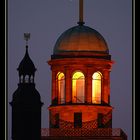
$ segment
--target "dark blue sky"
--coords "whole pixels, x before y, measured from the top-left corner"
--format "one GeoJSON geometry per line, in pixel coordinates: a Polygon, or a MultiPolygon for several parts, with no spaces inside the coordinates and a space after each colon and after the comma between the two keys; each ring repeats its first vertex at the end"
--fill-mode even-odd
{"type": "MultiPolygon", "coordinates": [[[[47,107],[50,105],[51,89],[51,71],[49,66],[47,62],[50,58],[56,41],[61,34],[62,33],[69,28],[76,25],[78,20],[78,0],[8,0],[8,102],[12,101],[12,93],[16,90],[18,81],[18,74],[16,70],[25,53],[25,41],[22,35],[26,32],[31,32],[31,38],[29,41],[29,53],[37,69],[35,80],[36,84],[36,87],[40,93],[42,102],[44,102],[44,106],[42,108],[42,127],[48,127],[48,111],[47,107]]],[[[132,0],[84,0],[84,17],[85,25],[95,29],[103,35],[108,44],[110,53],[115,63],[113,66],[111,73],[111,104],[114,108],[113,113],[113,128],[122,128],[126,132],[128,136],[128,140],[131,140],[132,132],[132,66],[132,0]]],[[[8,136],[10,140],[11,134],[11,108],[8,104],[8,136]]]]}

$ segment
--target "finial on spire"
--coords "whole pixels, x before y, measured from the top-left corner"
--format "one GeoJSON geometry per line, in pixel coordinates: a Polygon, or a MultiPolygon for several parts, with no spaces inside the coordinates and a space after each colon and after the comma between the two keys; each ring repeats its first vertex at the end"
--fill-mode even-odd
{"type": "Polygon", "coordinates": [[[84,23],[83,18],[83,0],[79,0],[79,20],[78,24],[81,25],[85,24],[84,23]]]}
{"type": "Polygon", "coordinates": [[[28,45],[28,41],[30,38],[30,33],[24,33],[24,38],[26,41],[26,47],[28,45]]]}

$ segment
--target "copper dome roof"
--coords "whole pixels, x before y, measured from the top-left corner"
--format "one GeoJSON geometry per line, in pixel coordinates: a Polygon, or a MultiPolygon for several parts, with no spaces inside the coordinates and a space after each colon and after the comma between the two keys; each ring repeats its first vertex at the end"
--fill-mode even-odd
{"type": "Polygon", "coordinates": [[[101,34],[95,30],[87,26],[81,25],[83,26],[77,25],[79,26],[75,26],[67,30],[60,36],[56,42],[53,52],[54,55],[57,54],[72,52],[88,52],[103,53],[108,54],[109,52],[107,44],[105,40],[101,34]]]}

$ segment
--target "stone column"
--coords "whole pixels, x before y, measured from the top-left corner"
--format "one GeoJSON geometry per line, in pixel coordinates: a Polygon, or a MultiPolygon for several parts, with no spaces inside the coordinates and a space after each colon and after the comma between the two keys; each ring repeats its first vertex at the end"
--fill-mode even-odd
{"type": "Polygon", "coordinates": [[[86,82],[86,86],[85,84],[86,88],[86,94],[85,92],[86,96],[86,102],[88,103],[92,103],[92,76],[90,70],[90,69],[89,67],[87,71],[86,82]]]}
{"type": "Polygon", "coordinates": [[[57,104],[58,99],[57,98],[56,85],[56,73],[53,69],[52,71],[52,104],[57,104]]]}
{"type": "Polygon", "coordinates": [[[66,86],[66,104],[68,104],[72,103],[72,89],[71,91],[72,87],[72,82],[70,69],[67,67],[66,70],[66,76],[65,80],[66,86]]]}
{"type": "Polygon", "coordinates": [[[102,93],[103,93],[102,97],[102,101],[106,103],[109,103],[108,99],[110,95],[110,81],[109,70],[108,69],[104,69],[103,76],[103,84],[102,82],[103,86],[103,90],[102,93]]]}

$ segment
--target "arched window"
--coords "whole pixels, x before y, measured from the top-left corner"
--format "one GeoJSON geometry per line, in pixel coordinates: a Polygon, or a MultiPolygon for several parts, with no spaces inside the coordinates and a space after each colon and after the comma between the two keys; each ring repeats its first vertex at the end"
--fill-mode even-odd
{"type": "Polygon", "coordinates": [[[84,96],[85,92],[85,77],[83,73],[78,71],[79,72],[75,72],[73,75],[72,80],[72,102],[75,103],[84,103],[85,99],[84,101],[85,97],[84,99],[85,94],[84,96]]]}
{"type": "Polygon", "coordinates": [[[34,82],[34,78],[33,75],[31,75],[30,80],[31,84],[32,83],[34,82]]]}
{"type": "Polygon", "coordinates": [[[63,73],[59,72],[57,75],[57,79],[58,83],[57,81],[58,85],[58,103],[61,104],[65,103],[65,77],[63,73]]]}
{"type": "Polygon", "coordinates": [[[102,76],[100,72],[95,72],[92,77],[92,103],[96,104],[100,104],[101,102],[101,80],[102,76]]]}
{"type": "Polygon", "coordinates": [[[20,83],[23,83],[23,75],[21,75],[20,78],[20,83]]]}
{"type": "Polygon", "coordinates": [[[29,76],[27,74],[25,77],[25,83],[29,83],[29,76]]]}

